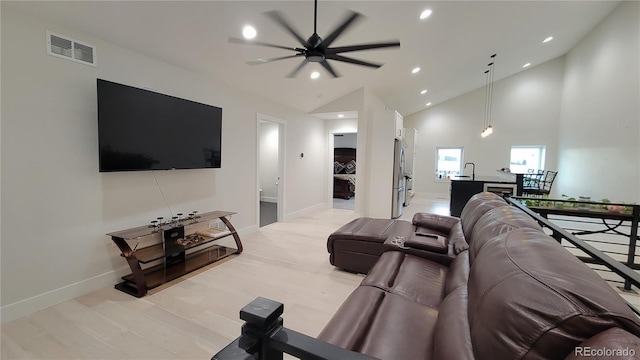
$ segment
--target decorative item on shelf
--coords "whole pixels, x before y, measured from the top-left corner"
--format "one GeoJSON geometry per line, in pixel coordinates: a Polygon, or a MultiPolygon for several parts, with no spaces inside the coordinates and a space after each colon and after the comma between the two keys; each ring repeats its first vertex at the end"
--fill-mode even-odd
{"type": "Polygon", "coordinates": [[[490,55],[491,61],[488,65],[489,69],[485,71],[486,76],[485,97],[485,110],[483,124],[483,129],[481,132],[481,137],[487,137],[493,133],[493,129],[491,124],[492,110],[493,93],[494,83],[494,73],[495,59],[497,54],[490,55]]]}

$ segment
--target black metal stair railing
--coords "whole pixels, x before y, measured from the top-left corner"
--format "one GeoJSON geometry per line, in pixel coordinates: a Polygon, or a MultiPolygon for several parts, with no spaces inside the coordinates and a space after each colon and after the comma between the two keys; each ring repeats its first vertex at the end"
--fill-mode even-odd
{"type": "MultiPolygon", "coordinates": [[[[640,217],[640,205],[612,204],[593,202],[559,200],[547,199],[534,199],[523,197],[506,197],[506,201],[533,217],[543,228],[549,229],[553,238],[567,247],[578,250],[587,256],[577,255],[584,263],[603,265],[604,269],[620,277],[623,281],[616,281],[624,284],[621,290],[632,291],[632,285],[640,289],[640,274],[634,270],[640,269],[640,265],[636,261],[636,254],[638,234],[638,225],[640,217]],[[619,248],[626,248],[626,252],[601,249],[606,246],[611,247],[611,242],[594,239],[577,238],[577,236],[603,233],[621,235],[629,241],[625,244],[615,243],[619,248]],[[603,226],[601,230],[586,229],[564,227],[557,223],[563,223],[572,222],[576,228],[585,223],[589,227],[597,223],[603,226]],[[625,206],[629,211],[622,213],[605,210],[608,205],[625,206]],[[611,255],[625,258],[625,260],[616,260],[611,255]],[[586,218],[598,220],[596,222],[583,220],[586,218]],[[628,228],[628,233],[621,231],[628,228]]],[[[597,271],[602,269],[593,269],[597,271]]],[[[639,311],[632,307],[637,312],[639,311]]]]}

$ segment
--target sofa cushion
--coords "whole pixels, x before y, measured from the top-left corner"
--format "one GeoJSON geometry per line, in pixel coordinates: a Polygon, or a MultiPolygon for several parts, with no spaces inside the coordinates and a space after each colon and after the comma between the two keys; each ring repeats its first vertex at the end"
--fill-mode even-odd
{"type": "Polygon", "coordinates": [[[372,286],[397,295],[426,306],[437,307],[442,300],[448,268],[442,264],[398,251],[387,251],[381,257],[362,282],[360,286],[372,286]]]}
{"type": "Polygon", "coordinates": [[[386,219],[376,219],[365,217],[355,219],[341,227],[329,236],[327,244],[329,252],[332,252],[332,241],[343,239],[375,242],[383,242],[386,238],[385,231],[391,226],[394,221],[386,219]]]}
{"type": "Polygon", "coordinates": [[[521,210],[511,206],[501,206],[488,211],[480,218],[476,222],[471,235],[470,241],[470,262],[472,263],[480,250],[488,242],[499,240],[498,236],[520,228],[528,228],[535,229],[542,232],[542,229],[535,220],[521,210]]]}
{"type": "Polygon", "coordinates": [[[505,200],[498,195],[490,192],[482,192],[472,196],[463,209],[461,215],[461,221],[464,234],[467,242],[470,243],[471,235],[475,223],[488,211],[494,208],[508,205],[505,200]]]}
{"type": "Polygon", "coordinates": [[[472,344],[470,334],[467,311],[468,295],[466,286],[462,286],[457,288],[446,296],[439,308],[438,318],[435,326],[433,344],[433,360],[474,360],[472,344]]]}
{"type": "Polygon", "coordinates": [[[319,335],[319,339],[347,349],[381,359],[428,359],[433,351],[432,346],[433,332],[438,315],[438,311],[431,307],[408,300],[401,296],[393,294],[372,286],[359,286],[345,301],[319,335]]]}
{"type": "Polygon", "coordinates": [[[451,292],[459,287],[463,286],[467,286],[470,269],[469,260],[469,251],[464,251],[457,255],[450,265],[447,274],[445,281],[445,285],[444,294],[445,296],[451,292]]]}
{"type": "Polygon", "coordinates": [[[562,358],[570,354],[576,346],[593,336],[609,328],[620,327],[636,335],[640,335],[640,321],[628,307],[624,300],[595,272],[589,268],[550,237],[537,230],[525,228],[497,236],[502,241],[490,241],[485,244],[472,263],[468,282],[469,298],[469,323],[475,358],[516,359],[539,359],[562,358]]]}

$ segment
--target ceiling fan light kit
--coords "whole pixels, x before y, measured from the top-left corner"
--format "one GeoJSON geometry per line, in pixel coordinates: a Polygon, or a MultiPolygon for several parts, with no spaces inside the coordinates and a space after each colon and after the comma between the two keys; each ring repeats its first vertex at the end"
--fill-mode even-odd
{"type": "Polygon", "coordinates": [[[283,28],[297,40],[301,47],[290,47],[240,38],[230,37],[229,42],[242,44],[262,46],[282,49],[296,52],[296,54],[274,58],[253,60],[246,63],[250,65],[258,65],[291,58],[304,57],[304,59],[287,77],[293,79],[308,62],[318,63],[335,78],[340,76],[330,64],[328,60],[342,62],[379,69],[383,64],[361,60],[341,55],[342,53],[375,49],[399,47],[401,43],[397,40],[337,47],[330,47],[332,43],[350,27],[363,18],[360,13],[350,11],[340,25],[330,32],[328,36],[323,39],[317,33],[317,0],[314,0],[314,33],[305,40],[291,25],[283,15],[277,11],[270,11],[266,13],[268,17],[283,28]]]}

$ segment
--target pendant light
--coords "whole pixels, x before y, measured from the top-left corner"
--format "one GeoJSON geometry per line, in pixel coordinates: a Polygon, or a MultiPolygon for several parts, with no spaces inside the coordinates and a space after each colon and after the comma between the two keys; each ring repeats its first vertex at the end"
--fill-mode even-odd
{"type": "Polygon", "coordinates": [[[489,69],[485,71],[486,76],[485,97],[485,112],[484,116],[483,129],[481,133],[481,137],[486,137],[492,134],[493,130],[491,123],[492,111],[493,88],[494,86],[494,69],[496,54],[490,56],[491,61],[488,65],[489,69]]]}

